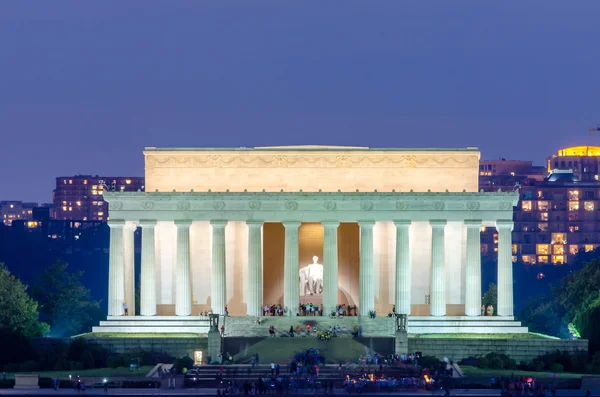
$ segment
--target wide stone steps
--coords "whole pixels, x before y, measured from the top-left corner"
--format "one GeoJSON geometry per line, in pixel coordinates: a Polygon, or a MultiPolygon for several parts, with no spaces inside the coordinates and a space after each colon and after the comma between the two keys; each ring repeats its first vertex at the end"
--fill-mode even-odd
{"type": "Polygon", "coordinates": [[[528,327],[523,327],[519,321],[515,321],[513,316],[488,316],[476,317],[462,316],[430,317],[412,316],[408,317],[407,328],[409,334],[442,334],[463,333],[486,334],[493,334],[528,333],[528,327]]]}
{"type": "Polygon", "coordinates": [[[106,321],[100,321],[99,326],[92,328],[92,332],[99,333],[187,333],[204,334],[208,333],[210,321],[205,317],[192,316],[188,317],[176,316],[109,316],[106,321]]]}

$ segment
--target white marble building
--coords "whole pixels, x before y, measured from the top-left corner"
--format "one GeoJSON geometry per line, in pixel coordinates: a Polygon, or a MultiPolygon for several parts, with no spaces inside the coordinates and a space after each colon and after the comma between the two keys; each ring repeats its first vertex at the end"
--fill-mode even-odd
{"type": "Polygon", "coordinates": [[[199,313],[208,310],[222,314],[226,305],[232,316],[261,316],[263,304],[282,303],[288,316],[295,316],[300,302],[299,268],[309,264],[300,258],[319,256],[323,263],[322,303],[325,313],[342,303],[358,305],[359,316],[367,316],[372,310],[386,314],[394,305],[398,313],[410,315],[408,324],[439,319],[445,331],[456,332],[456,326],[481,324],[481,294],[480,229],[484,226],[498,229],[498,318],[518,332],[524,331],[513,320],[513,284],[511,242],[512,208],[519,198],[516,192],[478,193],[477,188],[479,152],[475,149],[377,149],[346,147],[279,147],[246,149],[146,149],[146,192],[105,192],[110,210],[109,318],[95,332],[156,330],[194,331],[199,313]],[[134,274],[133,231],[139,226],[142,234],[140,313],[134,313],[134,274]],[[321,235],[309,237],[311,249],[300,250],[304,224],[321,235]],[[127,317],[123,316],[125,303],[129,308],[127,317]]]}

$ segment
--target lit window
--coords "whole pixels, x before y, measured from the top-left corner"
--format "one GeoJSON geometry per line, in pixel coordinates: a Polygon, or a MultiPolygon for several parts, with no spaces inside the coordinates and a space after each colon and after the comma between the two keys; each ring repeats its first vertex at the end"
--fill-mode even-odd
{"type": "Polygon", "coordinates": [[[585,201],[584,204],[584,210],[587,211],[594,211],[595,209],[595,202],[591,201],[585,201]]]}
{"type": "Polygon", "coordinates": [[[130,184],[131,182],[132,181],[128,179],[124,182],[126,182],[126,184],[130,184]]]}
{"type": "Polygon", "coordinates": [[[532,209],[532,202],[530,201],[522,201],[522,210],[526,212],[530,212],[532,209]]]}
{"type": "Polygon", "coordinates": [[[87,221],[87,217],[83,217],[83,220],[86,221],[87,221]]]}
{"type": "Polygon", "coordinates": [[[93,190],[97,190],[97,185],[92,185],[91,189],[93,190]]]}
{"type": "Polygon", "coordinates": [[[540,255],[548,255],[549,253],[549,245],[547,244],[537,244],[536,249],[537,254],[540,255]]]}
{"type": "Polygon", "coordinates": [[[81,206],[81,201],[77,201],[76,204],[77,206],[81,206]]]}
{"type": "Polygon", "coordinates": [[[486,227],[484,226],[481,227],[481,232],[485,232],[486,231],[486,227]]]}
{"type": "Polygon", "coordinates": [[[72,180],[69,180],[69,184],[72,184],[72,180]]]}
{"type": "Polygon", "coordinates": [[[518,248],[519,247],[515,244],[512,244],[512,252],[513,256],[515,254],[517,254],[518,248]]]}
{"type": "Polygon", "coordinates": [[[571,211],[578,211],[579,209],[579,202],[577,201],[570,201],[568,204],[568,210],[571,211]]]}
{"type": "Polygon", "coordinates": [[[522,259],[523,263],[531,264],[535,264],[536,262],[536,256],[534,255],[522,255],[522,259]]]}
{"type": "Polygon", "coordinates": [[[546,264],[548,263],[548,259],[549,259],[547,255],[542,255],[538,256],[538,262],[541,263],[546,263],[546,264]]]}
{"type": "Polygon", "coordinates": [[[92,195],[97,195],[97,190],[92,190],[92,195]]]}
{"type": "Polygon", "coordinates": [[[12,204],[10,204],[10,208],[14,208],[14,205],[12,204]]]}
{"type": "Polygon", "coordinates": [[[65,180],[63,180],[64,184],[67,184],[67,181],[65,180]]]}
{"type": "Polygon", "coordinates": [[[584,244],[584,248],[585,252],[590,252],[594,250],[594,245],[590,244],[586,244],[585,246],[584,244]]]}
{"type": "Polygon", "coordinates": [[[65,206],[63,206],[62,209],[63,211],[67,211],[67,207],[65,206]]]}
{"type": "Polygon", "coordinates": [[[518,256],[514,255],[512,257],[512,262],[515,263],[517,262],[517,257],[518,256]]]}
{"type": "Polygon", "coordinates": [[[542,221],[547,222],[548,220],[548,213],[546,212],[540,212],[539,214],[538,212],[539,218],[539,220],[542,221]]]}
{"type": "Polygon", "coordinates": [[[32,214],[32,210],[28,210],[27,212],[30,216],[32,214]]]}
{"type": "Polygon", "coordinates": [[[566,233],[552,233],[552,244],[565,244],[567,239],[566,237],[566,233]]]}
{"type": "Polygon", "coordinates": [[[576,245],[570,245],[569,248],[569,254],[574,255],[576,255],[578,252],[578,246],[576,245]]]}
{"type": "Polygon", "coordinates": [[[568,200],[571,201],[578,201],[579,199],[579,190],[569,190],[567,193],[568,200]]]}
{"type": "Polygon", "coordinates": [[[488,245],[486,244],[481,244],[480,249],[481,253],[483,254],[487,254],[488,252],[488,245]]]}
{"type": "Polygon", "coordinates": [[[72,211],[72,207],[69,207],[68,210],[71,211],[72,211]]]}
{"type": "Polygon", "coordinates": [[[566,246],[562,245],[553,245],[553,254],[556,255],[564,255],[565,251],[564,247],[566,246]]]}
{"type": "Polygon", "coordinates": [[[98,212],[97,214],[98,216],[102,216],[103,214],[103,212],[98,212]]]}
{"type": "Polygon", "coordinates": [[[67,204],[67,201],[63,201],[62,204],[65,205],[67,204]]]}
{"type": "Polygon", "coordinates": [[[563,264],[565,263],[565,259],[564,255],[554,255],[552,258],[552,262],[555,264],[563,264]]]}
{"type": "Polygon", "coordinates": [[[541,191],[537,191],[537,196],[538,198],[542,198],[543,196],[543,192],[541,191]]]}
{"type": "Polygon", "coordinates": [[[541,211],[548,211],[549,207],[549,202],[547,201],[538,201],[538,210],[541,211]]]}
{"type": "Polygon", "coordinates": [[[96,219],[101,220],[103,219],[103,218],[101,216],[96,219]]]}
{"type": "Polygon", "coordinates": [[[511,176],[515,176],[515,172],[511,172],[510,174],[511,176]]]}
{"type": "Polygon", "coordinates": [[[577,225],[570,225],[569,228],[569,232],[577,232],[579,230],[579,226],[577,225]]]}
{"type": "Polygon", "coordinates": [[[498,252],[498,247],[494,247],[494,252],[498,252]]]}
{"type": "Polygon", "coordinates": [[[539,231],[548,231],[548,223],[539,223],[538,226],[539,231]]]}
{"type": "Polygon", "coordinates": [[[86,185],[88,184],[88,181],[87,180],[83,180],[83,184],[86,185]]]}
{"type": "Polygon", "coordinates": [[[98,207],[99,206],[102,206],[104,204],[102,203],[104,202],[101,201],[97,202],[98,207]]]}

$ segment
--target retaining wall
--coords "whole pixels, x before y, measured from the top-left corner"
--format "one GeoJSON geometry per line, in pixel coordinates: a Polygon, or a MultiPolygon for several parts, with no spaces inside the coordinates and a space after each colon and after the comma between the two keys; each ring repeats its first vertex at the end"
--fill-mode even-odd
{"type": "Polygon", "coordinates": [[[529,361],[541,355],[559,350],[570,352],[588,352],[588,340],[582,340],[528,339],[448,339],[410,338],[409,336],[408,347],[409,352],[422,352],[423,355],[438,357],[440,360],[447,356],[450,360],[457,361],[471,357],[475,357],[485,355],[491,352],[503,353],[514,359],[519,363],[521,361],[529,361]]]}

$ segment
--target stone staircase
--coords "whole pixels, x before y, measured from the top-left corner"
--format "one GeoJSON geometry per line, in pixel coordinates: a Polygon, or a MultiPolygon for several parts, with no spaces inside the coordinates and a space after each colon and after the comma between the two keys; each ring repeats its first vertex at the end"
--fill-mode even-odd
{"type": "Polygon", "coordinates": [[[98,333],[148,333],[167,334],[184,333],[207,334],[209,330],[210,322],[209,318],[196,316],[185,317],[181,316],[109,316],[106,321],[100,321],[99,326],[93,327],[91,332],[98,333]]]}
{"type": "MultiPolygon", "coordinates": [[[[254,382],[261,376],[271,376],[271,369],[269,364],[263,364],[252,367],[251,365],[227,365],[223,366],[213,365],[205,365],[194,368],[193,375],[187,377],[187,387],[213,387],[225,384],[229,382],[234,382],[238,384],[244,383],[245,381],[254,382]],[[223,373],[222,377],[217,376],[221,367],[223,369],[223,373]]],[[[335,387],[341,387],[346,375],[354,376],[359,374],[361,368],[351,368],[345,367],[340,370],[338,365],[326,365],[320,367],[319,376],[318,378],[320,382],[333,382],[335,387]]],[[[385,367],[382,374],[386,376],[399,377],[418,376],[419,372],[416,368],[408,366],[397,367],[385,367]]],[[[289,368],[287,363],[280,365],[280,376],[289,375],[289,368]]],[[[377,368],[373,365],[372,369],[376,374],[380,374],[377,368]]]]}
{"type": "Polygon", "coordinates": [[[396,324],[395,319],[386,317],[377,317],[373,319],[353,316],[340,318],[333,318],[322,316],[298,316],[294,317],[278,316],[268,316],[264,317],[260,317],[261,323],[257,325],[256,317],[224,317],[225,337],[264,337],[269,336],[269,327],[274,326],[276,331],[276,336],[284,336],[288,334],[290,327],[300,327],[304,335],[309,324],[311,328],[323,331],[338,325],[343,329],[345,329],[347,334],[351,333],[355,327],[362,326],[362,335],[366,337],[394,337],[396,324]]]}
{"type": "Polygon", "coordinates": [[[517,334],[528,333],[528,328],[521,325],[520,321],[515,321],[513,317],[488,316],[478,317],[458,316],[436,317],[431,317],[409,316],[407,322],[408,334],[452,334],[456,333],[477,334],[517,334]]]}

